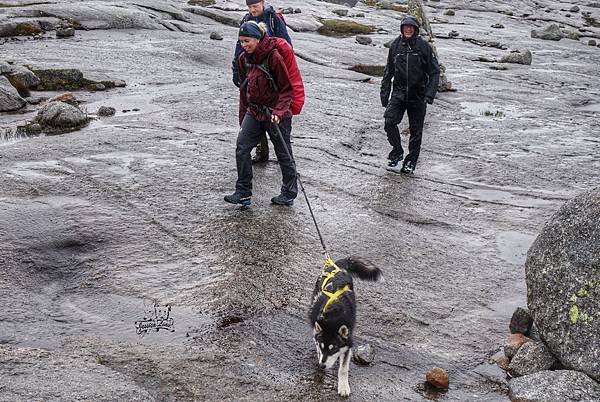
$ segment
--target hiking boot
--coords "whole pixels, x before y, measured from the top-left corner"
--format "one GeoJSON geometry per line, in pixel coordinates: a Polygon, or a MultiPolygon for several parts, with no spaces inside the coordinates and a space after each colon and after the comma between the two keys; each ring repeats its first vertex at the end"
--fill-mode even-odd
{"type": "Polygon", "coordinates": [[[397,167],[398,164],[402,161],[404,156],[402,154],[396,157],[390,157],[388,163],[388,167],[393,168],[397,167]]]}
{"type": "Polygon", "coordinates": [[[409,161],[402,166],[401,171],[403,173],[409,173],[409,174],[414,172],[414,167],[415,169],[413,162],[409,161]]]}
{"type": "Polygon", "coordinates": [[[294,202],[294,199],[286,196],[282,194],[279,195],[271,199],[271,203],[278,205],[292,206],[294,202]]]}
{"type": "Polygon", "coordinates": [[[234,194],[225,196],[223,201],[233,204],[238,204],[244,206],[250,206],[251,202],[251,198],[250,196],[246,197],[243,197],[240,193],[236,192],[234,194]]]}

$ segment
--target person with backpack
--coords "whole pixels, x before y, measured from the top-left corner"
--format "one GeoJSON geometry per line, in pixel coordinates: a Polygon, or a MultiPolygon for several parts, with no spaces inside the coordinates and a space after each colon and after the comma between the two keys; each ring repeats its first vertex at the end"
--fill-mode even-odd
{"type": "Polygon", "coordinates": [[[439,65],[432,47],[419,36],[419,23],[415,17],[407,16],[402,20],[400,25],[401,35],[394,40],[390,47],[380,91],[382,106],[386,108],[384,115],[385,123],[384,128],[392,148],[388,156],[388,169],[396,171],[400,162],[402,162],[401,173],[412,173],[416,167],[421,147],[423,127],[427,104],[432,104],[437,92],[440,72],[439,65]],[[405,159],[398,125],[401,121],[406,111],[408,115],[410,136],[409,145],[409,152],[405,159]]]}
{"type": "Polygon", "coordinates": [[[254,21],[249,21],[242,24],[239,31],[239,40],[244,50],[237,60],[240,81],[239,115],[240,129],[236,145],[236,161],[238,177],[234,194],[223,197],[226,202],[246,206],[251,205],[252,187],[252,170],[251,151],[258,143],[263,132],[269,133],[281,169],[283,180],[280,194],[271,199],[272,204],[292,206],[297,194],[297,175],[291,147],[292,111],[292,103],[294,96],[294,91],[285,62],[277,47],[277,39],[266,35],[265,31],[254,21]]]}
{"type": "MultiPolygon", "coordinates": [[[[254,21],[258,23],[265,22],[267,36],[278,37],[282,38],[292,45],[291,39],[287,31],[287,27],[283,15],[275,10],[272,6],[265,3],[265,0],[246,0],[249,12],[245,15],[240,23],[240,27],[244,23],[250,21],[254,21]]],[[[260,163],[267,162],[269,158],[269,148],[266,133],[264,133],[259,144],[256,148],[256,153],[252,160],[255,163],[260,163]]],[[[240,87],[239,72],[238,74],[237,60],[242,52],[242,47],[238,40],[236,47],[232,63],[233,81],[236,86],[240,87]]]]}

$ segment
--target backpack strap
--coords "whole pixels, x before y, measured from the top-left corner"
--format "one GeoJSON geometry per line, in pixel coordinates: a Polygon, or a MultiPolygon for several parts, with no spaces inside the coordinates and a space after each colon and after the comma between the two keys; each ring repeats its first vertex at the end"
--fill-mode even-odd
{"type": "Polygon", "coordinates": [[[252,68],[256,68],[262,71],[266,76],[268,80],[272,90],[276,92],[280,91],[269,69],[271,55],[278,49],[274,48],[266,56],[261,63],[257,64],[249,63],[246,58],[245,63],[246,69],[248,70],[252,68]]]}

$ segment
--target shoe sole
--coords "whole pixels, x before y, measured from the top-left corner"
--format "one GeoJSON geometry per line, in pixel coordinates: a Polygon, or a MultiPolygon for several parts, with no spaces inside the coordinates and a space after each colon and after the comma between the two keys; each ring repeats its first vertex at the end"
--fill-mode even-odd
{"type": "Polygon", "coordinates": [[[294,202],[292,201],[291,201],[287,203],[274,202],[272,199],[271,202],[274,205],[289,206],[293,206],[294,202]]]}
{"type": "Polygon", "coordinates": [[[251,199],[243,200],[238,201],[240,202],[233,202],[226,199],[223,200],[226,202],[235,205],[240,205],[244,207],[247,207],[251,205],[251,199]]]}
{"type": "Polygon", "coordinates": [[[401,167],[393,167],[388,166],[387,165],[386,170],[394,173],[401,173],[401,167]]]}

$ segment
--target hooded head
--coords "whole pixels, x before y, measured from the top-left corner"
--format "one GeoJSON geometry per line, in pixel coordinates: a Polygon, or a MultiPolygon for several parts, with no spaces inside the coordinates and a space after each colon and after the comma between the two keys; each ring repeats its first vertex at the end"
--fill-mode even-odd
{"type": "Polygon", "coordinates": [[[401,21],[401,25],[400,25],[402,36],[406,38],[406,39],[410,39],[419,35],[419,28],[420,26],[418,21],[415,17],[411,16],[407,16],[401,21]],[[412,27],[412,30],[409,28],[412,27]]]}

